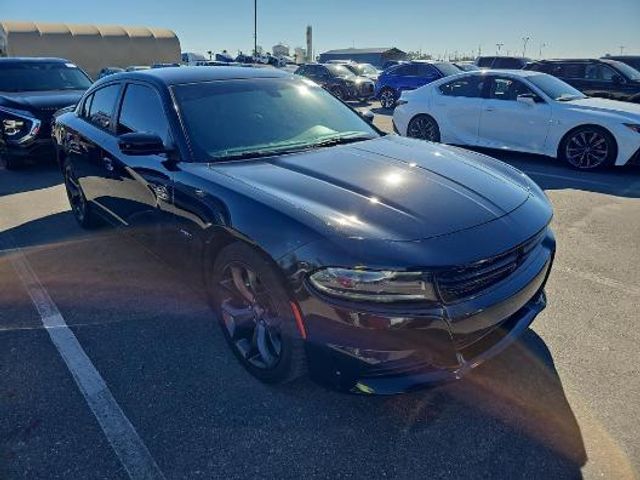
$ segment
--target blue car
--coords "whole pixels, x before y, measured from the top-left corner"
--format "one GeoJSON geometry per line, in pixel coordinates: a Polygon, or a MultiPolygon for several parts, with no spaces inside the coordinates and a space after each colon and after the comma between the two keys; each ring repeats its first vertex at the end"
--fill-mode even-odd
{"type": "Polygon", "coordinates": [[[402,91],[416,89],[444,77],[457,74],[463,72],[453,64],[448,62],[437,62],[415,61],[392,67],[386,70],[380,75],[376,84],[375,95],[380,101],[383,108],[390,109],[394,108],[400,96],[402,91]]]}

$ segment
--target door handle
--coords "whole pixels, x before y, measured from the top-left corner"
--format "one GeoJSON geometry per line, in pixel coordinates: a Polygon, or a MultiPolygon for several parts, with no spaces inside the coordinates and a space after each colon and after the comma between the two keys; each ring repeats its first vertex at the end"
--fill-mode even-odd
{"type": "Polygon", "coordinates": [[[110,172],[113,172],[114,170],[113,160],[111,158],[105,157],[103,159],[103,163],[105,167],[106,170],[110,172]]]}

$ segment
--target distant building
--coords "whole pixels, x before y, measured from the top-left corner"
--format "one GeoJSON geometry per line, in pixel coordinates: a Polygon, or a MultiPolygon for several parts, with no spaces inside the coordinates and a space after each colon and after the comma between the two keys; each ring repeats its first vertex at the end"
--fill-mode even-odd
{"type": "Polygon", "coordinates": [[[272,47],[272,53],[274,57],[279,57],[283,56],[288,57],[290,54],[290,50],[289,46],[285,44],[280,43],[272,47]]]}
{"type": "Polygon", "coordinates": [[[67,59],[81,67],[92,76],[96,76],[103,67],[126,67],[134,65],[151,65],[157,63],[178,63],[181,57],[180,43],[175,33],[167,29],[158,28],[79,24],[64,24],[0,21],[0,56],[26,56],[59,57],[67,59]]]}
{"type": "Polygon", "coordinates": [[[319,60],[321,62],[326,62],[332,60],[352,60],[361,63],[369,63],[379,67],[388,61],[393,60],[408,60],[407,53],[395,48],[368,48],[364,49],[354,48],[346,49],[332,50],[322,53],[319,60]]]}
{"type": "Polygon", "coordinates": [[[302,64],[306,62],[306,58],[307,56],[306,51],[304,48],[300,47],[296,47],[294,51],[294,60],[296,64],[302,64]]]}

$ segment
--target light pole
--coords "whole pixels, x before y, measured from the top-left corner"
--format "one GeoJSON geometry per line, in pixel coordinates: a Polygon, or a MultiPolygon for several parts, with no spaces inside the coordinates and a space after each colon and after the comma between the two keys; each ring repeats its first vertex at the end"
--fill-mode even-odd
{"type": "Polygon", "coordinates": [[[545,43],[541,43],[540,46],[539,52],[539,56],[542,60],[543,56],[543,49],[549,46],[549,44],[545,43]]]}
{"type": "Polygon", "coordinates": [[[618,47],[620,48],[620,55],[623,55],[624,49],[627,47],[623,46],[618,47]]]}
{"type": "Polygon", "coordinates": [[[257,25],[257,0],[254,0],[254,58],[256,58],[258,54],[257,49],[258,42],[257,25]]]}
{"type": "Polygon", "coordinates": [[[530,37],[528,36],[526,37],[522,37],[523,45],[523,57],[526,57],[526,53],[527,45],[530,40],[530,37]]]}
{"type": "Polygon", "coordinates": [[[500,55],[501,48],[504,46],[504,43],[496,43],[497,50],[496,51],[496,55],[500,55]]]}

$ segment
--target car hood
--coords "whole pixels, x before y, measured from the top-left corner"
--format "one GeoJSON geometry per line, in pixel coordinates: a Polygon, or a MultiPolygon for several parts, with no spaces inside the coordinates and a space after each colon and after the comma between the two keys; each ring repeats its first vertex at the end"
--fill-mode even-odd
{"type": "Polygon", "coordinates": [[[589,98],[573,100],[566,102],[564,102],[572,108],[581,110],[625,115],[640,116],[640,104],[602,98],[589,97],[589,98]]]}
{"type": "Polygon", "coordinates": [[[69,106],[74,105],[79,101],[85,90],[66,90],[64,91],[15,92],[0,92],[0,104],[11,108],[29,111],[37,114],[42,113],[50,112],[51,116],[57,110],[69,106]]]}
{"type": "Polygon", "coordinates": [[[323,228],[326,235],[339,235],[354,238],[405,241],[431,238],[478,226],[505,216],[524,203],[530,194],[526,177],[516,170],[488,157],[463,150],[394,136],[388,136],[369,141],[257,161],[214,164],[200,170],[202,175],[220,174],[235,180],[243,185],[248,195],[262,196],[262,200],[316,228],[323,228]]]}

